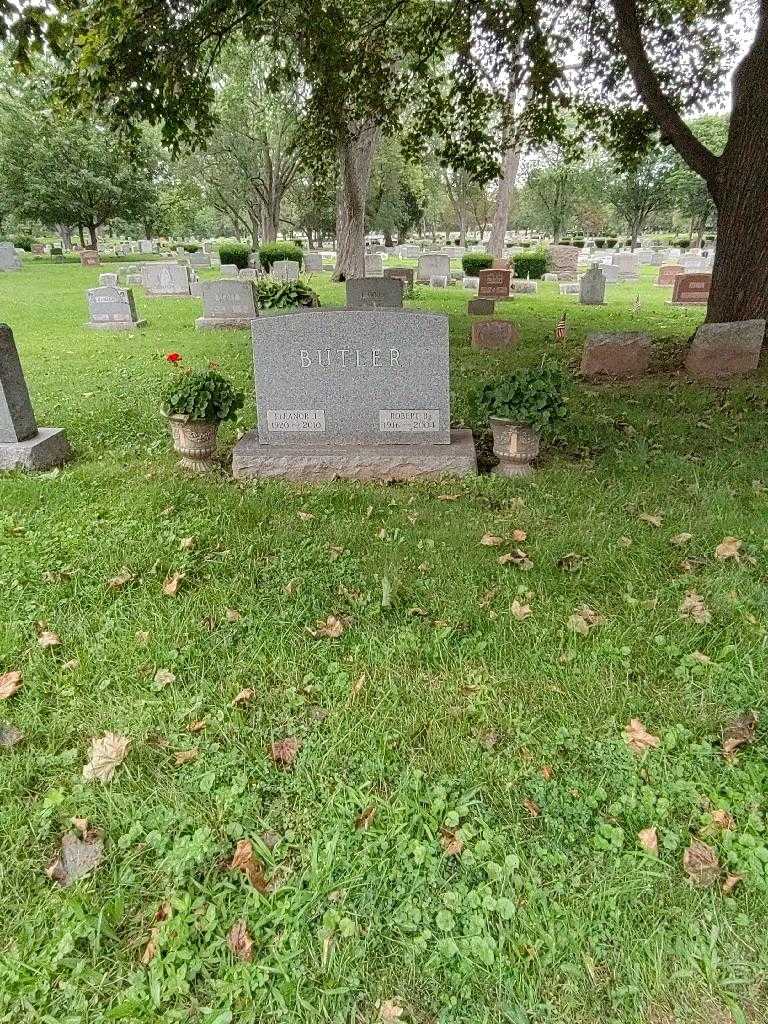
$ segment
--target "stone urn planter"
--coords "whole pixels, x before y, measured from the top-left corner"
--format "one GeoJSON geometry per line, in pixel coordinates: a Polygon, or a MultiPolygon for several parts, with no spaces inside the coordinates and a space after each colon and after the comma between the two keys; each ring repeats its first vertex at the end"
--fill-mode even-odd
{"type": "Polygon", "coordinates": [[[196,472],[211,472],[215,465],[214,460],[216,453],[218,422],[210,422],[190,420],[186,416],[170,415],[168,419],[175,450],[181,455],[180,466],[196,472]]]}
{"type": "Polygon", "coordinates": [[[493,436],[493,452],[499,459],[499,465],[494,468],[493,472],[509,477],[526,475],[533,472],[532,461],[538,456],[540,448],[540,437],[538,432],[526,426],[516,424],[509,420],[491,416],[489,421],[493,436]]]}

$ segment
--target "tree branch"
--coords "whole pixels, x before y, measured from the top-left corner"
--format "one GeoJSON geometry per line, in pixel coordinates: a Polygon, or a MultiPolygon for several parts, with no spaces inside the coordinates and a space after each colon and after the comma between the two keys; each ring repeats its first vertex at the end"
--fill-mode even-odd
{"type": "Polygon", "coordinates": [[[689,166],[703,178],[714,192],[717,186],[719,160],[691,131],[662,89],[659,79],[650,62],[645,50],[638,15],[637,0],[611,0],[617,24],[618,39],[636,87],[643,101],[661,129],[662,135],[677,151],[689,166]]]}

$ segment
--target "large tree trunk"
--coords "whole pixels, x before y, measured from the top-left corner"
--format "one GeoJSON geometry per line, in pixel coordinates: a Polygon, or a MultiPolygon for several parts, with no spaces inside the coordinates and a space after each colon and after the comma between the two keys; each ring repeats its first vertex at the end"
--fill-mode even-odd
{"type": "Polygon", "coordinates": [[[57,225],[57,229],[62,243],[62,251],[65,252],[71,250],[72,244],[72,228],[68,225],[57,225]]]}
{"type": "Polygon", "coordinates": [[[98,248],[98,241],[96,231],[96,225],[92,222],[87,225],[90,237],[90,241],[89,248],[95,250],[98,248]]]}
{"type": "Polygon", "coordinates": [[[381,136],[381,127],[367,122],[351,131],[349,136],[339,145],[340,181],[337,198],[336,241],[337,254],[334,279],[340,281],[355,277],[363,277],[365,272],[365,208],[371,172],[372,160],[381,136]]]}
{"type": "Polygon", "coordinates": [[[515,148],[510,148],[505,153],[502,168],[502,173],[498,181],[497,197],[490,237],[488,245],[488,253],[501,260],[503,254],[508,224],[512,191],[514,187],[520,159],[520,151],[515,148]]]}

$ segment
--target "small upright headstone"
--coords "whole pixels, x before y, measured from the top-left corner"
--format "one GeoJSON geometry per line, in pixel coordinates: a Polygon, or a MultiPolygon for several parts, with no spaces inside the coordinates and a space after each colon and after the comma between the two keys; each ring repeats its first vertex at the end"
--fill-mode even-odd
{"type": "Polygon", "coordinates": [[[88,290],[87,295],[89,310],[89,321],[85,326],[92,329],[123,330],[130,330],[147,325],[145,320],[138,320],[133,293],[130,288],[122,288],[115,285],[109,285],[88,290]]]}
{"type": "Polygon", "coordinates": [[[33,255],[44,255],[46,251],[46,245],[39,243],[34,243],[31,247],[31,251],[33,255]]]}
{"type": "Polygon", "coordinates": [[[619,252],[612,255],[612,262],[618,272],[618,277],[619,281],[629,281],[637,279],[639,270],[639,261],[636,254],[632,252],[619,252]]]}
{"type": "Polygon", "coordinates": [[[300,264],[296,261],[290,260],[279,260],[272,263],[271,273],[272,277],[278,281],[285,282],[296,281],[299,277],[300,264]]]}
{"type": "Polygon", "coordinates": [[[430,279],[429,283],[431,287],[436,288],[446,288],[448,284],[448,277],[441,275],[433,275],[430,279]]]}
{"type": "Polygon", "coordinates": [[[581,373],[588,378],[602,375],[620,378],[644,375],[648,367],[651,353],[651,340],[649,335],[638,332],[599,332],[588,336],[585,343],[581,365],[581,373]]]}
{"type": "Polygon", "coordinates": [[[365,277],[383,277],[383,265],[382,256],[378,253],[373,254],[369,254],[365,256],[365,277]]]}
{"type": "Polygon", "coordinates": [[[351,278],[346,281],[346,307],[356,309],[402,308],[404,286],[402,280],[394,278],[378,277],[367,277],[361,278],[351,278]]]}
{"type": "Polygon", "coordinates": [[[251,281],[256,282],[258,275],[256,269],[252,267],[240,269],[238,275],[237,274],[239,280],[251,281]]]}
{"type": "Polygon", "coordinates": [[[22,269],[22,262],[11,243],[0,242],[0,271],[16,271],[22,269]]]}
{"type": "Polygon", "coordinates": [[[762,347],[766,331],[766,322],[763,318],[747,321],[704,324],[698,328],[686,358],[686,369],[695,377],[706,380],[714,380],[740,377],[755,371],[758,367],[762,347]]]}
{"type": "Polygon", "coordinates": [[[473,322],[471,341],[472,348],[478,350],[487,350],[510,349],[516,347],[520,341],[520,336],[514,324],[505,320],[482,320],[473,322]]]}
{"type": "Polygon", "coordinates": [[[417,271],[417,282],[429,284],[433,277],[444,277],[447,279],[450,274],[450,260],[448,256],[436,253],[428,253],[419,257],[417,271]]]}
{"type": "Polygon", "coordinates": [[[580,294],[580,286],[578,282],[575,281],[571,282],[559,283],[559,295],[575,295],[580,294]]]}
{"type": "Polygon", "coordinates": [[[559,281],[577,281],[578,261],[580,250],[574,246],[557,244],[550,247],[550,260],[552,272],[556,274],[559,281]]]}
{"type": "Polygon", "coordinates": [[[479,272],[479,280],[478,297],[490,299],[507,299],[510,295],[510,282],[512,278],[512,272],[508,269],[497,268],[493,269],[484,269],[479,272]]]}
{"type": "Polygon", "coordinates": [[[467,311],[469,315],[487,315],[495,312],[495,300],[486,298],[476,298],[468,301],[467,311]]]}
{"type": "Polygon", "coordinates": [[[522,294],[537,294],[537,282],[534,280],[518,278],[513,278],[510,283],[512,292],[522,294]]]}
{"type": "Polygon", "coordinates": [[[414,284],[415,272],[413,268],[405,267],[384,268],[384,277],[397,279],[403,281],[404,287],[407,293],[411,292],[414,284]]]}
{"type": "Polygon", "coordinates": [[[99,287],[105,287],[109,286],[116,287],[118,284],[118,274],[114,273],[103,273],[99,275],[99,287]]]}
{"type": "Polygon", "coordinates": [[[190,253],[188,257],[189,261],[191,267],[205,269],[211,267],[211,257],[210,253],[200,251],[190,253]]]}
{"type": "Polygon", "coordinates": [[[221,264],[221,277],[227,279],[237,279],[239,275],[239,269],[237,265],[231,264],[221,264]]]}
{"type": "Polygon", "coordinates": [[[191,296],[189,268],[175,263],[147,262],[142,265],[142,282],[148,297],[183,298],[191,296]]]}
{"type": "Polygon", "coordinates": [[[317,252],[307,252],[304,256],[304,267],[307,272],[322,272],[322,255],[317,252]]]}
{"type": "Polygon", "coordinates": [[[155,243],[151,240],[145,239],[141,239],[138,244],[139,248],[139,252],[143,254],[152,254],[155,250],[155,243]]]}
{"type": "Polygon", "coordinates": [[[250,281],[222,280],[200,282],[203,304],[203,316],[194,321],[197,329],[233,328],[247,328],[252,320],[258,317],[258,298],[254,284],[250,281]]]}
{"type": "Polygon", "coordinates": [[[684,268],[679,264],[667,264],[661,266],[658,274],[657,285],[661,287],[668,287],[673,286],[675,279],[679,276],[684,273],[684,268]]]}
{"type": "Polygon", "coordinates": [[[71,450],[63,430],[58,428],[38,428],[11,328],[0,323],[0,470],[47,470],[66,462],[71,456],[71,450]]]}
{"type": "Polygon", "coordinates": [[[580,303],[588,305],[604,305],[605,288],[606,282],[604,274],[599,266],[593,265],[582,277],[579,284],[580,290],[580,303]]]}
{"type": "Polygon", "coordinates": [[[708,305],[712,277],[711,273],[684,273],[675,277],[673,285],[672,305],[708,305]]]}

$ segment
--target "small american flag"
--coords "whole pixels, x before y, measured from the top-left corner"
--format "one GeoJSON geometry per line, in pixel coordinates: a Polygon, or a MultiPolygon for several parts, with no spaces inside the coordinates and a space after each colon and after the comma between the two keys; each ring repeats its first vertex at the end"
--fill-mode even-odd
{"type": "Polygon", "coordinates": [[[565,313],[563,312],[560,319],[557,324],[555,330],[555,341],[565,341],[568,332],[565,313]]]}
{"type": "Polygon", "coordinates": [[[636,315],[640,313],[641,309],[641,301],[640,296],[641,295],[637,294],[633,304],[633,310],[636,315]]]}

